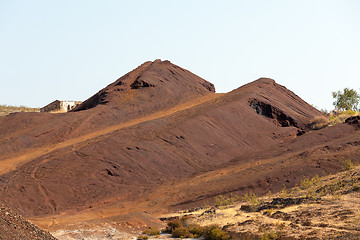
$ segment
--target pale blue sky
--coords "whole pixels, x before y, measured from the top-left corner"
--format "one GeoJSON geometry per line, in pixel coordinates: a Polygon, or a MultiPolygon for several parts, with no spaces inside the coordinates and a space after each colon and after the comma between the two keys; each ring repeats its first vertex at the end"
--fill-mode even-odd
{"type": "Polygon", "coordinates": [[[0,104],[19,105],[41,107],[56,99],[67,100],[84,100],[129,71],[146,61],[158,59],[168,60],[195,73],[214,84],[218,92],[227,92],[261,77],[270,77],[294,92],[308,102],[320,108],[333,109],[331,92],[347,87],[360,89],[360,0],[261,0],[238,1],[183,0],[179,1],[161,0],[126,1],[56,0],[0,0],[0,75],[1,85],[0,104]]]}

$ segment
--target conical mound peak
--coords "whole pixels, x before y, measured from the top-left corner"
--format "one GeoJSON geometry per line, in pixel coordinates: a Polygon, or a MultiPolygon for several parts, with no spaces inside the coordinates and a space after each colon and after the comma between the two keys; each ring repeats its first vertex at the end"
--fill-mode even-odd
{"type": "Polygon", "coordinates": [[[154,62],[149,61],[144,63],[132,71],[126,74],[91,97],[77,107],[74,111],[78,111],[93,108],[100,104],[115,106],[126,102],[127,103],[142,101],[152,101],[156,100],[162,102],[180,102],[188,100],[192,98],[215,92],[214,85],[192,73],[168,61],[155,60],[154,62]]]}

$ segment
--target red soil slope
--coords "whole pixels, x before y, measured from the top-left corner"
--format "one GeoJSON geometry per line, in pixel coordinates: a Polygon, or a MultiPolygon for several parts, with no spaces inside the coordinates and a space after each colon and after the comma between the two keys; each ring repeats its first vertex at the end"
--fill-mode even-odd
{"type": "Polygon", "coordinates": [[[148,62],[119,79],[90,98],[72,112],[63,114],[34,113],[30,114],[14,114],[0,119],[0,148],[1,198],[8,204],[30,217],[43,217],[75,210],[93,211],[108,206],[108,215],[126,213],[140,206],[140,210],[171,207],[185,207],[198,204],[214,195],[232,192],[256,191],[260,193],[279,190],[283,185],[292,186],[300,181],[303,176],[339,170],[342,160],[339,156],[346,157],[358,152],[358,130],[352,125],[346,124],[325,129],[315,132],[309,132],[307,126],[309,120],[322,114],[283,86],[270,79],[260,79],[226,94],[215,94],[213,85],[193,74],[167,61],[158,61],[148,62]]]}
{"type": "Polygon", "coordinates": [[[117,80],[86,101],[71,113],[60,114],[36,113],[23,113],[13,114],[0,119],[0,135],[3,141],[0,147],[0,152],[7,156],[1,155],[2,159],[8,159],[12,156],[19,156],[19,151],[24,154],[29,149],[37,148],[51,144],[55,144],[105,128],[117,124],[140,118],[157,112],[166,110],[193,99],[210,94],[214,94],[214,86],[210,83],[186,70],[179,67],[166,61],[157,60],[153,62],[147,62],[117,80]],[[89,109],[85,111],[80,111],[84,109],[89,109]]]}
{"type": "Polygon", "coordinates": [[[12,240],[16,239],[27,240],[56,240],[50,234],[41,230],[37,227],[25,219],[21,216],[11,210],[0,204],[0,239],[5,240],[12,240]]]}

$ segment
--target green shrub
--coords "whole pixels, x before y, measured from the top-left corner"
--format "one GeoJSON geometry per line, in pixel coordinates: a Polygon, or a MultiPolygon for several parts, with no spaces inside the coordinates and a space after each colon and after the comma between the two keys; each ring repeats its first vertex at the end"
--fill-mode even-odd
{"type": "Polygon", "coordinates": [[[143,234],[146,234],[150,236],[155,236],[160,235],[160,231],[156,228],[149,228],[151,229],[147,229],[143,231],[143,234]]]}
{"type": "Polygon", "coordinates": [[[190,235],[189,229],[182,226],[177,228],[172,232],[172,237],[177,238],[184,238],[193,237],[191,236],[190,235]]]}
{"type": "Polygon", "coordinates": [[[227,197],[223,195],[219,195],[215,197],[215,205],[220,206],[226,206],[231,205],[240,201],[240,197],[239,196],[235,194],[235,195],[232,194],[228,197],[227,197]]]}
{"type": "Polygon", "coordinates": [[[354,167],[354,165],[351,160],[348,159],[344,161],[343,164],[343,170],[345,171],[352,170],[354,167]]]}
{"type": "Polygon", "coordinates": [[[279,234],[275,232],[271,231],[272,232],[267,232],[263,233],[262,237],[261,235],[261,240],[275,240],[279,238],[279,234]]]}
{"type": "Polygon", "coordinates": [[[195,238],[199,238],[204,234],[205,230],[205,228],[197,224],[192,224],[188,226],[189,232],[194,235],[192,236],[195,238]]]}
{"type": "Polygon", "coordinates": [[[346,88],[345,87],[343,91],[332,92],[332,95],[335,100],[333,103],[336,109],[345,110],[356,111],[358,108],[358,106],[360,98],[360,94],[355,91],[357,90],[346,88]]]}
{"type": "Polygon", "coordinates": [[[242,199],[242,200],[247,202],[248,203],[250,208],[253,210],[260,206],[262,202],[258,199],[255,193],[246,193],[242,199]]]}
{"type": "Polygon", "coordinates": [[[205,240],[228,240],[229,238],[228,234],[224,231],[222,231],[219,227],[215,225],[211,225],[207,227],[203,227],[197,224],[191,224],[185,227],[186,223],[187,217],[186,218],[182,217],[184,218],[173,220],[168,222],[165,232],[170,233],[171,233],[172,237],[175,238],[199,238],[203,236],[205,240]]]}
{"type": "Polygon", "coordinates": [[[207,227],[206,228],[204,234],[204,239],[207,240],[227,240],[229,239],[229,235],[224,231],[220,229],[217,225],[212,225],[207,227]]]}
{"type": "Polygon", "coordinates": [[[174,219],[176,220],[172,220],[168,222],[166,228],[164,232],[169,233],[173,233],[174,230],[178,228],[182,227],[182,223],[180,219],[174,219]]]}
{"type": "Polygon", "coordinates": [[[290,193],[291,193],[289,189],[287,189],[286,185],[283,185],[283,189],[281,191],[279,196],[281,197],[279,198],[285,198],[289,197],[290,193]]]}
{"type": "Polygon", "coordinates": [[[336,124],[345,122],[346,119],[352,116],[354,116],[358,115],[358,113],[354,111],[350,110],[346,111],[340,111],[329,114],[330,119],[329,121],[329,125],[331,126],[336,124]]]}
{"type": "Polygon", "coordinates": [[[304,178],[301,182],[301,189],[307,189],[315,185],[319,182],[319,177],[318,175],[314,175],[316,176],[310,179],[308,178],[304,178]]]}

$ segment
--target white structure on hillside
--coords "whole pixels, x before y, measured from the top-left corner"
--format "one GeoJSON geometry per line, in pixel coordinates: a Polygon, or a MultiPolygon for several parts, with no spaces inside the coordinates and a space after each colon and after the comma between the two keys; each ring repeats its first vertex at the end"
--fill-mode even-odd
{"type": "Polygon", "coordinates": [[[77,106],[78,105],[82,103],[83,102],[77,101],[64,101],[56,100],[51,103],[47,105],[42,108],[40,108],[40,112],[67,112],[71,110],[77,106]]]}

